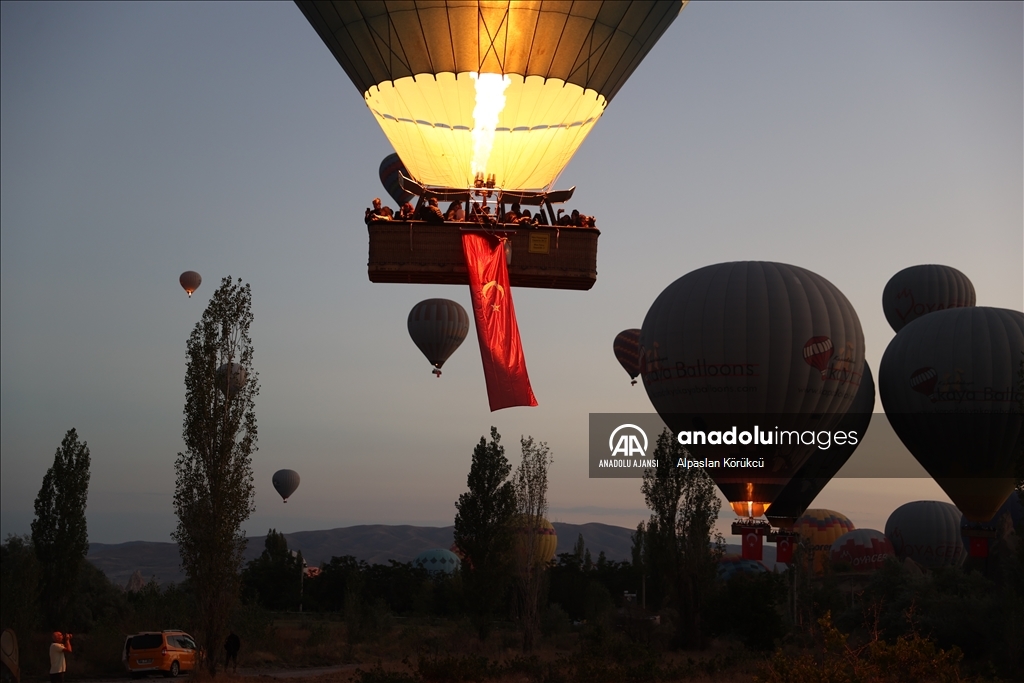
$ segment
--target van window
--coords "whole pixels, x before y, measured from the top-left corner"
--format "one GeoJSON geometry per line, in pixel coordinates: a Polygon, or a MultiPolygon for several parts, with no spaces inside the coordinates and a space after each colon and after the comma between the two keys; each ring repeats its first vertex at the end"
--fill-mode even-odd
{"type": "Polygon", "coordinates": [[[144,634],[134,636],[131,640],[131,649],[136,650],[155,649],[163,646],[163,638],[161,634],[144,634]]]}

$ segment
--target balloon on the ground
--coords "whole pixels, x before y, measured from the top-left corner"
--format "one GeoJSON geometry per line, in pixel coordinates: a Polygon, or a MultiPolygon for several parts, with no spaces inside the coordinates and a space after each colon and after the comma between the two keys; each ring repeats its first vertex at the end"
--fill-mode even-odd
{"type": "Polygon", "coordinates": [[[772,504],[765,516],[773,525],[786,529],[790,528],[844,465],[862,442],[870,424],[875,402],[875,384],[869,366],[865,361],[862,379],[852,405],[836,426],[837,431],[858,434],[856,443],[848,442],[840,446],[834,445],[826,450],[819,449],[808,458],[772,504]]]}
{"type": "Polygon", "coordinates": [[[409,173],[397,154],[393,153],[383,159],[379,168],[379,176],[382,184],[389,195],[399,206],[414,199],[415,195],[403,189],[399,181],[399,173],[409,178],[409,173]]]}
{"type": "Polygon", "coordinates": [[[641,330],[634,328],[622,331],[615,338],[613,344],[613,351],[617,360],[633,381],[632,385],[636,383],[635,379],[640,373],[640,359],[639,342],[641,330]]]}
{"type": "Polygon", "coordinates": [[[850,408],[863,377],[864,341],[859,319],[850,302],[834,285],[817,274],[795,266],[769,262],[733,262],[700,268],[673,282],[657,297],[646,315],[641,332],[641,375],[652,405],[672,431],[737,429],[753,434],[759,424],[762,440],[756,445],[711,446],[695,445],[689,447],[697,457],[764,457],[764,468],[737,475],[720,468],[707,470],[738,515],[760,516],[817,448],[817,444],[765,442],[765,429],[831,431],[850,408]]]}
{"type": "Polygon", "coordinates": [[[453,574],[458,572],[461,562],[459,557],[451,551],[441,548],[437,548],[421,552],[414,560],[413,564],[418,567],[422,567],[432,574],[453,574]]]}
{"type": "Polygon", "coordinates": [[[184,271],[179,277],[179,282],[181,286],[187,293],[189,298],[191,298],[192,294],[198,289],[202,281],[200,274],[194,271],[184,271]]]}
{"type": "Polygon", "coordinates": [[[961,513],[953,504],[937,501],[914,501],[900,506],[890,514],[885,526],[885,534],[889,539],[899,560],[909,558],[918,564],[927,568],[935,568],[943,566],[960,566],[966,558],[966,552],[961,539],[960,527],[961,513]]]}
{"type": "Polygon", "coordinates": [[[416,181],[426,185],[449,188],[471,188],[478,174],[494,175],[498,188],[543,190],[550,187],[623,84],[684,7],[680,0],[586,3],[586,9],[569,11],[560,3],[413,3],[298,0],[298,6],[355,85],[371,113],[416,181]]]}
{"type": "Polygon", "coordinates": [[[855,529],[844,534],[834,541],[830,549],[830,559],[833,567],[845,566],[855,572],[872,572],[882,568],[888,558],[896,557],[892,544],[883,532],[872,529],[855,529]]]}
{"type": "Polygon", "coordinates": [[[765,573],[769,571],[766,565],[759,561],[747,559],[738,554],[727,553],[722,556],[718,563],[718,575],[722,580],[727,581],[737,574],[755,574],[765,573]]]}
{"type": "Polygon", "coordinates": [[[812,566],[815,573],[819,574],[823,573],[829,560],[832,545],[839,537],[855,529],[853,523],[844,515],[838,512],[826,509],[808,509],[796,522],[793,526],[793,531],[799,536],[801,540],[809,543],[812,556],[812,566]]]}
{"type": "Polygon", "coordinates": [[[976,306],[976,297],[973,285],[966,275],[952,267],[934,264],[911,266],[895,274],[886,284],[882,296],[883,311],[887,321],[895,332],[899,332],[905,325],[926,314],[951,308],[976,306]]]}
{"type": "Polygon", "coordinates": [[[442,365],[457,349],[466,338],[469,328],[469,318],[464,308],[456,302],[445,299],[429,299],[420,302],[410,310],[407,322],[408,332],[413,341],[434,367],[433,373],[440,378],[442,365]]]}
{"type": "Polygon", "coordinates": [[[921,317],[902,328],[887,346],[880,365],[879,392],[888,420],[905,446],[969,520],[979,523],[989,521],[1014,488],[1015,460],[1024,448],[1018,372],[1024,348],[1024,312],[988,307],[971,307],[942,310],[921,317]]]}
{"type": "Polygon", "coordinates": [[[286,504],[288,498],[296,491],[300,483],[300,475],[293,470],[287,469],[283,469],[274,473],[272,480],[273,486],[286,504]]]}
{"type": "Polygon", "coordinates": [[[218,367],[215,376],[215,382],[218,389],[227,396],[233,397],[244,388],[247,382],[247,373],[245,367],[237,363],[226,363],[218,367]]]}

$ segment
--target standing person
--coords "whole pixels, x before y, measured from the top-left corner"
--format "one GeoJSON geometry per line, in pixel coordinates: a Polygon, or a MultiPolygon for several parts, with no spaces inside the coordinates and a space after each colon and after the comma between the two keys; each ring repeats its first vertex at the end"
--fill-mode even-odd
{"type": "Polygon", "coordinates": [[[240,649],[240,638],[232,631],[227,638],[224,646],[226,654],[225,663],[225,671],[230,663],[233,665],[233,672],[237,672],[237,656],[240,649]]]}
{"type": "Polygon", "coordinates": [[[50,665],[50,679],[51,683],[63,683],[66,669],[66,658],[65,654],[72,652],[72,644],[71,646],[72,633],[63,634],[56,630],[52,635],[52,642],[49,649],[50,665]]]}

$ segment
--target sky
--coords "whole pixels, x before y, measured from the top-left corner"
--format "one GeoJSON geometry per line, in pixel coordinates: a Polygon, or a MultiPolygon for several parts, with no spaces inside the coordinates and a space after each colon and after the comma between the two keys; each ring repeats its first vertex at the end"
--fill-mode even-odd
{"type": "MultiPolygon", "coordinates": [[[[732,260],[778,261],[808,268],[833,282],[855,306],[864,329],[867,361],[874,370],[893,334],[881,311],[881,292],[890,275],[919,262],[952,265],[973,280],[979,305],[1024,309],[1024,14],[1021,3],[693,3],[686,7],[613,101],[556,184],[578,187],[570,207],[597,216],[600,238],[597,284],[588,292],[516,289],[514,301],[537,407],[490,412],[473,333],[436,378],[406,333],[406,316],[418,300],[444,296],[471,308],[468,287],[369,283],[363,209],[382,192],[376,169],[391,147],[337,62],[293,3],[1,3],[0,20],[0,534],[27,533],[41,480],[65,432],[74,426],[93,454],[87,523],[91,542],[167,541],[173,527],[174,464],[181,442],[186,340],[221,277],[230,275],[252,284],[259,449],[254,458],[257,509],[244,528],[252,535],[366,524],[451,525],[475,443],[495,425],[515,465],[520,435],[531,435],[551,446],[550,520],[634,526],[647,517],[638,479],[590,480],[587,467],[587,424],[591,412],[652,412],[642,385],[632,386],[610,349],[616,332],[640,325],[653,299],[672,281],[699,267],[732,260]],[[296,469],[303,483],[286,506],[274,492],[270,475],[281,468],[296,469]],[[204,284],[189,300],[176,281],[185,269],[201,272],[204,284]]],[[[910,499],[949,500],[924,476],[910,479],[835,479],[813,504],[845,512],[859,527],[882,528],[891,510],[910,499]]]]}

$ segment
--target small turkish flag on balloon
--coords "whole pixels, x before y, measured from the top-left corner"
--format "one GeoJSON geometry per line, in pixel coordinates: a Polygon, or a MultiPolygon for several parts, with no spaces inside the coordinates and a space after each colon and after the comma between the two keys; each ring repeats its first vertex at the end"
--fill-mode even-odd
{"type": "Polygon", "coordinates": [[[760,535],[754,531],[749,531],[744,533],[743,539],[742,558],[750,560],[762,560],[762,540],[760,535]]]}
{"type": "Polygon", "coordinates": [[[789,563],[792,561],[793,551],[793,541],[788,537],[782,537],[777,541],[776,562],[789,563]]]}
{"type": "Polygon", "coordinates": [[[981,537],[971,537],[970,539],[969,556],[975,558],[988,558],[988,539],[981,537]]]}

